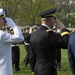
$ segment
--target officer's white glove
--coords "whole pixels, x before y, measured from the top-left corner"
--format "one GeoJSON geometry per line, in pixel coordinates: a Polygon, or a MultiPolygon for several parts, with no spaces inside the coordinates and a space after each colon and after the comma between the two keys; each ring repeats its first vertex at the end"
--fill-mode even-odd
{"type": "Polygon", "coordinates": [[[15,23],[11,18],[7,17],[5,18],[7,22],[6,24],[10,27],[14,28],[16,25],[15,23]]]}
{"type": "Polygon", "coordinates": [[[61,33],[61,30],[59,29],[57,29],[57,33],[61,33]]]}

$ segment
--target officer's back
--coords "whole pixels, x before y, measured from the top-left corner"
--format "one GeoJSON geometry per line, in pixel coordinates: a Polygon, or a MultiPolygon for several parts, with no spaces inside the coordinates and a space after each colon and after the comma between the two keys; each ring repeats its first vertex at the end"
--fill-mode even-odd
{"type": "MultiPolygon", "coordinates": [[[[51,65],[52,66],[52,64],[55,65],[53,63],[55,59],[55,53],[54,53],[55,51],[54,50],[55,50],[55,47],[52,46],[50,47],[50,42],[48,38],[48,33],[46,31],[47,28],[44,27],[42,26],[39,29],[31,35],[31,39],[30,39],[32,47],[34,47],[34,50],[36,54],[37,60],[40,65],[42,62],[46,64],[46,62],[49,62],[49,63],[52,62],[51,65]],[[51,50],[51,49],[53,49],[51,50]],[[39,34],[40,33],[40,34],[39,34]],[[54,56],[53,56],[54,55],[54,56]],[[52,57],[53,56],[53,57],[52,57]],[[52,61],[53,61],[53,62],[52,61]]],[[[52,34],[52,33],[51,33],[52,34]]],[[[52,37],[53,37],[53,36],[52,37]]]]}

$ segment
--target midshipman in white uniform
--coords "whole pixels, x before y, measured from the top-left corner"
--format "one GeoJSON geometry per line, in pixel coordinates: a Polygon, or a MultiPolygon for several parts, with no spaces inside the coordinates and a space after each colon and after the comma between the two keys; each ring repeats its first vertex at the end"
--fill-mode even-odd
{"type": "Polygon", "coordinates": [[[6,22],[7,26],[11,27],[12,29],[13,27],[14,33],[12,36],[10,33],[9,33],[5,31],[0,30],[0,75],[13,75],[12,67],[12,63],[11,52],[11,44],[14,43],[18,43],[23,41],[24,40],[20,27],[16,25],[12,19],[7,17],[6,18],[2,17],[4,16],[3,11],[3,9],[0,9],[0,29],[3,27],[6,22]]]}

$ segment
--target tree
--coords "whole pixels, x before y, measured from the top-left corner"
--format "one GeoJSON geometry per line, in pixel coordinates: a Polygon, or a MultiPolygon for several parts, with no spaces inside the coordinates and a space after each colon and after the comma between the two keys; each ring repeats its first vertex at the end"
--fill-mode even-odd
{"type": "Polygon", "coordinates": [[[21,26],[25,26],[27,24],[32,25],[36,24],[40,24],[40,17],[38,15],[40,12],[51,8],[57,8],[57,14],[56,12],[58,18],[59,17],[60,19],[64,18],[62,19],[67,18],[68,19],[69,18],[70,19],[75,18],[74,16],[75,14],[74,15],[75,7],[74,9],[75,3],[75,1],[73,0],[0,0],[0,7],[3,7],[1,8],[6,7],[7,9],[7,15],[15,20],[16,23],[21,26]],[[72,15],[70,14],[73,13],[72,15]]]}

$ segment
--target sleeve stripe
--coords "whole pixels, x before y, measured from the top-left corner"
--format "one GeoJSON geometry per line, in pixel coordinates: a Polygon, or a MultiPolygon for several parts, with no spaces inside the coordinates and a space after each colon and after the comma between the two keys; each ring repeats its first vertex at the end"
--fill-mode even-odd
{"type": "Polygon", "coordinates": [[[67,34],[71,35],[70,34],[69,32],[64,32],[60,34],[62,35],[60,36],[63,36],[67,34]]]}

